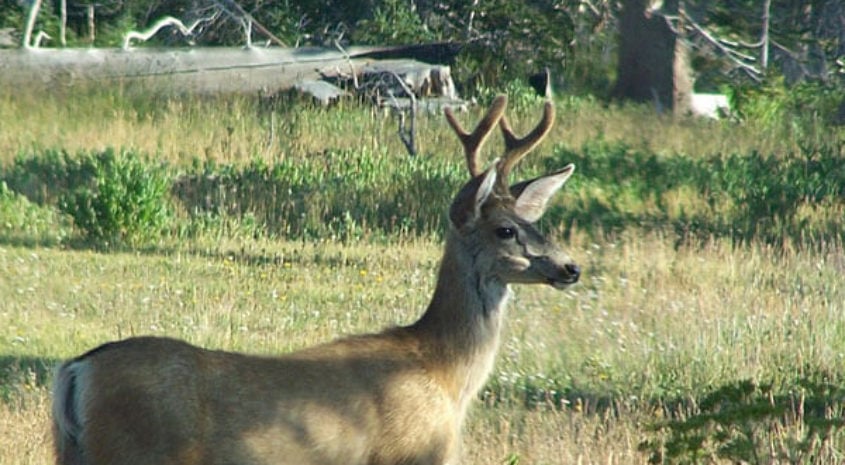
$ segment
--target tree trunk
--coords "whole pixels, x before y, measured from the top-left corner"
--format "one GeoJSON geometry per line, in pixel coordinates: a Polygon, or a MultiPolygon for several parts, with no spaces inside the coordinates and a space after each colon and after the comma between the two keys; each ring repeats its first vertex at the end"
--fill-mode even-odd
{"type": "Polygon", "coordinates": [[[614,98],[644,102],[654,102],[658,109],[670,110],[677,114],[686,114],[689,110],[692,81],[687,48],[676,34],[664,15],[677,16],[679,6],[677,0],[667,0],[661,11],[657,12],[649,10],[651,0],[626,0],[623,5],[619,23],[619,57],[617,71],[617,79],[613,92],[614,98]]]}
{"type": "Polygon", "coordinates": [[[67,13],[67,0],[60,0],[60,43],[63,48],[67,45],[66,40],[67,13]]]}
{"type": "Polygon", "coordinates": [[[89,36],[89,43],[93,46],[95,39],[95,5],[92,3],[87,5],[88,30],[89,36]]]}

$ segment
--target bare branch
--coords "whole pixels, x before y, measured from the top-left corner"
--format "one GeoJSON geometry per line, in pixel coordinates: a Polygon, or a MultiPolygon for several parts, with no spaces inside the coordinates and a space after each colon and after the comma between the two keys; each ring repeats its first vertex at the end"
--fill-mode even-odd
{"type": "Polygon", "coordinates": [[[43,31],[39,31],[33,40],[33,44],[32,47],[35,48],[39,48],[41,45],[42,40],[52,40],[52,37],[45,32],[43,31]]]}
{"type": "Polygon", "coordinates": [[[760,82],[762,73],[759,69],[741,60],[748,59],[753,60],[753,57],[739,53],[734,49],[725,46],[720,41],[707,31],[690,17],[682,10],[679,13],[686,23],[701,37],[707,42],[713,46],[734,64],[738,68],[744,72],[752,79],[757,82],[760,82]]]}
{"type": "Polygon", "coordinates": [[[782,44],[774,40],[770,40],[770,45],[779,50],[797,65],[800,69],[803,74],[808,75],[812,75],[812,73],[807,67],[801,58],[794,52],[782,44]]]}
{"type": "Polygon", "coordinates": [[[673,15],[663,14],[657,11],[650,11],[650,15],[658,15],[662,17],[665,21],[667,27],[671,32],[677,36],[681,36],[681,32],[677,28],[674,23],[680,19],[677,15],[673,15]]]}
{"type": "Polygon", "coordinates": [[[602,16],[601,12],[598,9],[595,5],[588,0],[581,0],[580,2],[580,6],[584,6],[588,10],[597,18],[601,18],[602,16]]]}
{"type": "Polygon", "coordinates": [[[398,134],[401,140],[412,157],[417,155],[415,143],[415,124],[417,109],[417,101],[414,93],[397,73],[392,71],[391,74],[399,84],[405,93],[409,97],[411,102],[410,111],[410,126],[407,130],[405,124],[405,110],[400,107],[391,91],[390,96],[400,116],[400,120],[398,134]]]}
{"type": "Polygon", "coordinates": [[[468,40],[473,34],[473,26],[475,14],[475,10],[479,4],[479,0],[474,0],[471,6],[469,15],[467,23],[466,34],[468,40]]]}
{"type": "Polygon", "coordinates": [[[732,40],[724,38],[716,38],[720,43],[728,47],[739,47],[752,49],[759,48],[763,45],[762,41],[751,43],[746,42],[739,40],[732,40]]]}
{"type": "Polygon", "coordinates": [[[335,47],[341,52],[349,65],[351,78],[352,78],[354,88],[357,90],[359,89],[359,84],[357,74],[349,54],[341,44],[339,40],[335,39],[334,42],[335,47]]]}
{"type": "Polygon", "coordinates": [[[198,19],[191,24],[190,27],[186,27],[180,20],[169,16],[163,18],[159,20],[146,30],[142,32],[136,31],[130,31],[125,34],[122,49],[129,50],[131,46],[131,40],[136,39],[145,42],[155,35],[160,30],[168,26],[174,26],[185,37],[192,35],[194,30],[202,23],[214,21],[220,14],[217,10],[212,16],[198,19]]]}
{"type": "Polygon", "coordinates": [[[759,48],[763,46],[763,38],[759,41],[751,43],[746,42],[739,40],[734,41],[722,38],[717,39],[723,44],[730,47],[741,47],[745,48],[754,49],[759,48]]]}

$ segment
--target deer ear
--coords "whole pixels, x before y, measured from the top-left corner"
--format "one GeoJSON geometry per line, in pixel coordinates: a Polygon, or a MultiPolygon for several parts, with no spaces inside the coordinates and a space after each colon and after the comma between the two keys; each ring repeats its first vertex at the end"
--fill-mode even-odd
{"type": "Polygon", "coordinates": [[[456,196],[450,208],[449,215],[453,226],[458,229],[479,219],[481,214],[481,208],[489,197],[493,190],[497,176],[496,163],[485,171],[485,172],[469,181],[459,192],[456,196]]]}
{"type": "Polygon", "coordinates": [[[510,189],[512,194],[516,199],[514,210],[519,216],[527,221],[532,222],[539,220],[545,212],[547,207],[548,201],[563,185],[573,173],[575,168],[574,164],[569,164],[564,168],[551,174],[540,177],[513,185],[510,189]]]}

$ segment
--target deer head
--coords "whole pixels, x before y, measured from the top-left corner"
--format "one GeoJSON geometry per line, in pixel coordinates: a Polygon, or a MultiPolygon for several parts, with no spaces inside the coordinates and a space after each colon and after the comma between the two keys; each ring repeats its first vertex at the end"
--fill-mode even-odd
{"type": "Polygon", "coordinates": [[[509,185],[508,178],[512,170],[521,159],[537,146],[549,131],[554,119],[554,105],[546,101],[542,118],[536,127],[523,137],[516,137],[504,114],[507,98],[503,94],[495,99],[485,116],[471,133],[466,132],[448,108],[444,115],[462,143],[471,178],[458,193],[450,208],[449,217],[454,234],[477,249],[475,256],[487,262],[485,271],[503,283],[545,283],[560,289],[579,281],[580,269],[559,247],[540,233],[533,224],[544,214],[550,198],[559,190],[574,171],[573,164],[547,175],[509,185]],[[479,170],[478,151],[497,124],[504,136],[505,154],[484,171],[479,170]]]}

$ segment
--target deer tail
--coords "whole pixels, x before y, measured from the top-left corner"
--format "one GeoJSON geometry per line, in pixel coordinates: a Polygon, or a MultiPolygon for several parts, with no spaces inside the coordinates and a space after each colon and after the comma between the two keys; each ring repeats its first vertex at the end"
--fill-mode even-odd
{"type": "Polygon", "coordinates": [[[83,433],[83,421],[81,408],[82,404],[81,400],[83,375],[86,364],[84,360],[75,359],[62,364],[56,372],[53,389],[52,420],[54,445],[57,465],[86,465],[81,440],[83,433]]]}

